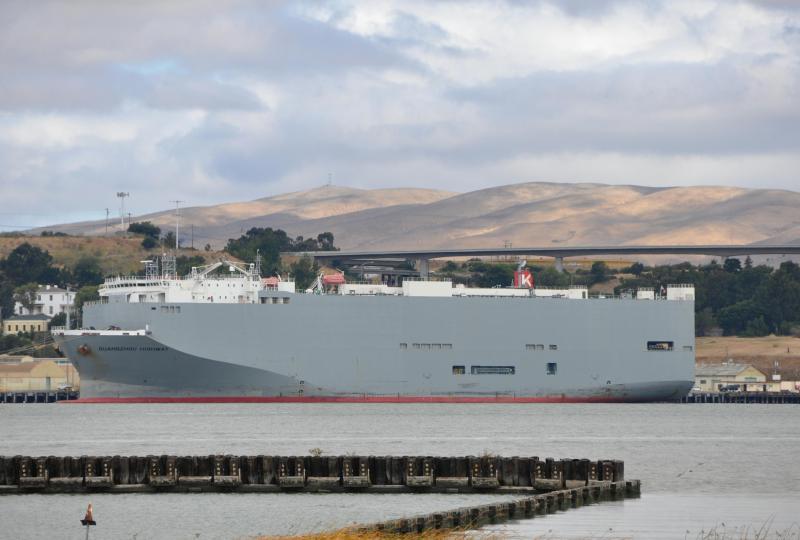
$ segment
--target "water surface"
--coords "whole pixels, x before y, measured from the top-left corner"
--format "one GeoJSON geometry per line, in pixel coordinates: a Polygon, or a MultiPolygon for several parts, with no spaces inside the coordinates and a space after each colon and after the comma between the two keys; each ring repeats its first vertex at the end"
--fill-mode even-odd
{"type": "MultiPolygon", "coordinates": [[[[784,531],[800,520],[800,458],[800,407],[791,405],[569,404],[134,404],[126,405],[0,405],[0,454],[60,455],[233,454],[293,455],[319,448],[328,454],[387,455],[475,455],[487,452],[508,456],[573,457],[624,459],[627,477],[643,480],[643,498],[604,504],[492,528],[510,537],[693,538],[723,523],[729,533],[765,523],[784,531]]],[[[90,498],[101,521],[92,538],[236,538],[261,533],[280,534],[318,530],[465,505],[476,498],[450,495],[356,495],[176,494],[172,495],[14,496],[0,498],[0,537],[55,538],[80,517],[90,498]]]]}

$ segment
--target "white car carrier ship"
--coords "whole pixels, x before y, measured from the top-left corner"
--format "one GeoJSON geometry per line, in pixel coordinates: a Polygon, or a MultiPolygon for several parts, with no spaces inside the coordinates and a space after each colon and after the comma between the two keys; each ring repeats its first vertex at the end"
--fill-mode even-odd
{"type": "Polygon", "coordinates": [[[694,384],[694,288],[686,285],[668,286],[662,293],[644,289],[626,297],[591,297],[586,288],[553,289],[533,288],[524,270],[517,275],[518,288],[469,289],[444,280],[405,279],[401,286],[339,282],[326,292],[322,278],[311,292],[296,292],[294,282],[261,278],[258,267],[225,261],[193,270],[189,276],[176,277],[174,259],[168,256],[159,261],[146,261],[145,276],[108,278],[100,290],[101,301],[85,304],[81,330],[54,329],[56,342],[81,373],[81,402],[265,401],[482,402],[613,402],[669,400],[683,397],[694,384]]]}

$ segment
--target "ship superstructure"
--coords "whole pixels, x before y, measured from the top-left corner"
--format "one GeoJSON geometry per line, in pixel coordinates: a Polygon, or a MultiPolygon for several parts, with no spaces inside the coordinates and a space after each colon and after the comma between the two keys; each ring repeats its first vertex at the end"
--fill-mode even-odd
{"type": "Polygon", "coordinates": [[[101,301],[85,305],[81,330],[54,329],[56,341],[81,373],[81,399],[99,401],[515,401],[647,401],[679,398],[692,387],[694,364],[694,288],[687,285],[668,286],[662,291],[644,289],[621,297],[591,296],[587,287],[535,288],[521,269],[516,277],[516,288],[469,288],[444,280],[405,279],[400,286],[321,279],[308,291],[296,292],[294,281],[260,277],[259,267],[227,261],[193,269],[187,277],[177,277],[169,257],[159,265],[148,260],[145,276],[109,278],[100,290],[101,301]]]}

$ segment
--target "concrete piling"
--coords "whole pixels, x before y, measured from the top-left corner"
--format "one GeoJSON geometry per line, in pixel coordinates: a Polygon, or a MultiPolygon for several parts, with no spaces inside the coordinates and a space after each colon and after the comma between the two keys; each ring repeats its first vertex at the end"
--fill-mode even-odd
{"type": "MultiPolygon", "coordinates": [[[[613,460],[562,459],[530,457],[466,456],[278,456],[260,455],[240,456],[219,454],[202,456],[151,455],[145,456],[0,456],[0,493],[38,492],[51,493],[83,491],[136,492],[168,491],[176,492],[219,491],[267,492],[292,491],[327,492],[356,491],[388,493],[412,492],[453,493],[495,492],[527,494],[565,492],[564,499],[544,500],[540,504],[547,510],[558,506],[588,504],[605,496],[635,496],[639,489],[638,481],[625,482],[623,461],[613,460]],[[606,487],[612,483],[620,484],[612,494],[606,487]]],[[[532,502],[526,511],[523,506],[512,507],[511,513],[528,512],[534,514],[540,509],[532,502]]]]}

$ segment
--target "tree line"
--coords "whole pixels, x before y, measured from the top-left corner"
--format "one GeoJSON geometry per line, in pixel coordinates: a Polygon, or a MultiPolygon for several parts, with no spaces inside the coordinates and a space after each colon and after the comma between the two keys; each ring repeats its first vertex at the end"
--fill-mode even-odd
{"type": "MultiPolygon", "coordinates": [[[[528,265],[528,269],[532,272],[536,286],[567,287],[571,285],[591,286],[615,278],[620,282],[614,289],[616,294],[644,287],[652,287],[657,290],[672,284],[692,284],[695,288],[696,332],[699,337],[721,328],[724,335],[763,336],[774,333],[786,335],[800,331],[800,265],[790,261],[783,262],[778,268],[762,265],[755,266],[749,257],[743,262],[735,258],[726,259],[722,264],[715,261],[702,265],[693,265],[687,262],[671,265],[646,266],[639,261],[614,273],[603,261],[595,261],[589,270],[579,269],[572,272],[558,272],[551,266],[528,265]]],[[[510,286],[516,265],[511,263],[493,263],[477,260],[460,263],[446,262],[437,274],[471,286],[483,287],[510,286]]]]}
{"type": "Polygon", "coordinates": [[[704,265],[693,265],[687,262],[682,264],[647,267],[638,263],[625,270],[632,276],[621,280],[617,290],[644,286],[661,287],[670,284],[688,283],[695,286],[696,333],[700,336],[706,335],[715,328],[720,327],[725,335],[764,336],[772,333],[786,335],[796,332],[800,323],[800,265],[787,260],[775,268],[764,265],[754,265],[749,257],[743,262],[735,258],[727,259],[721,264],[715,261],[704,265]]]}

